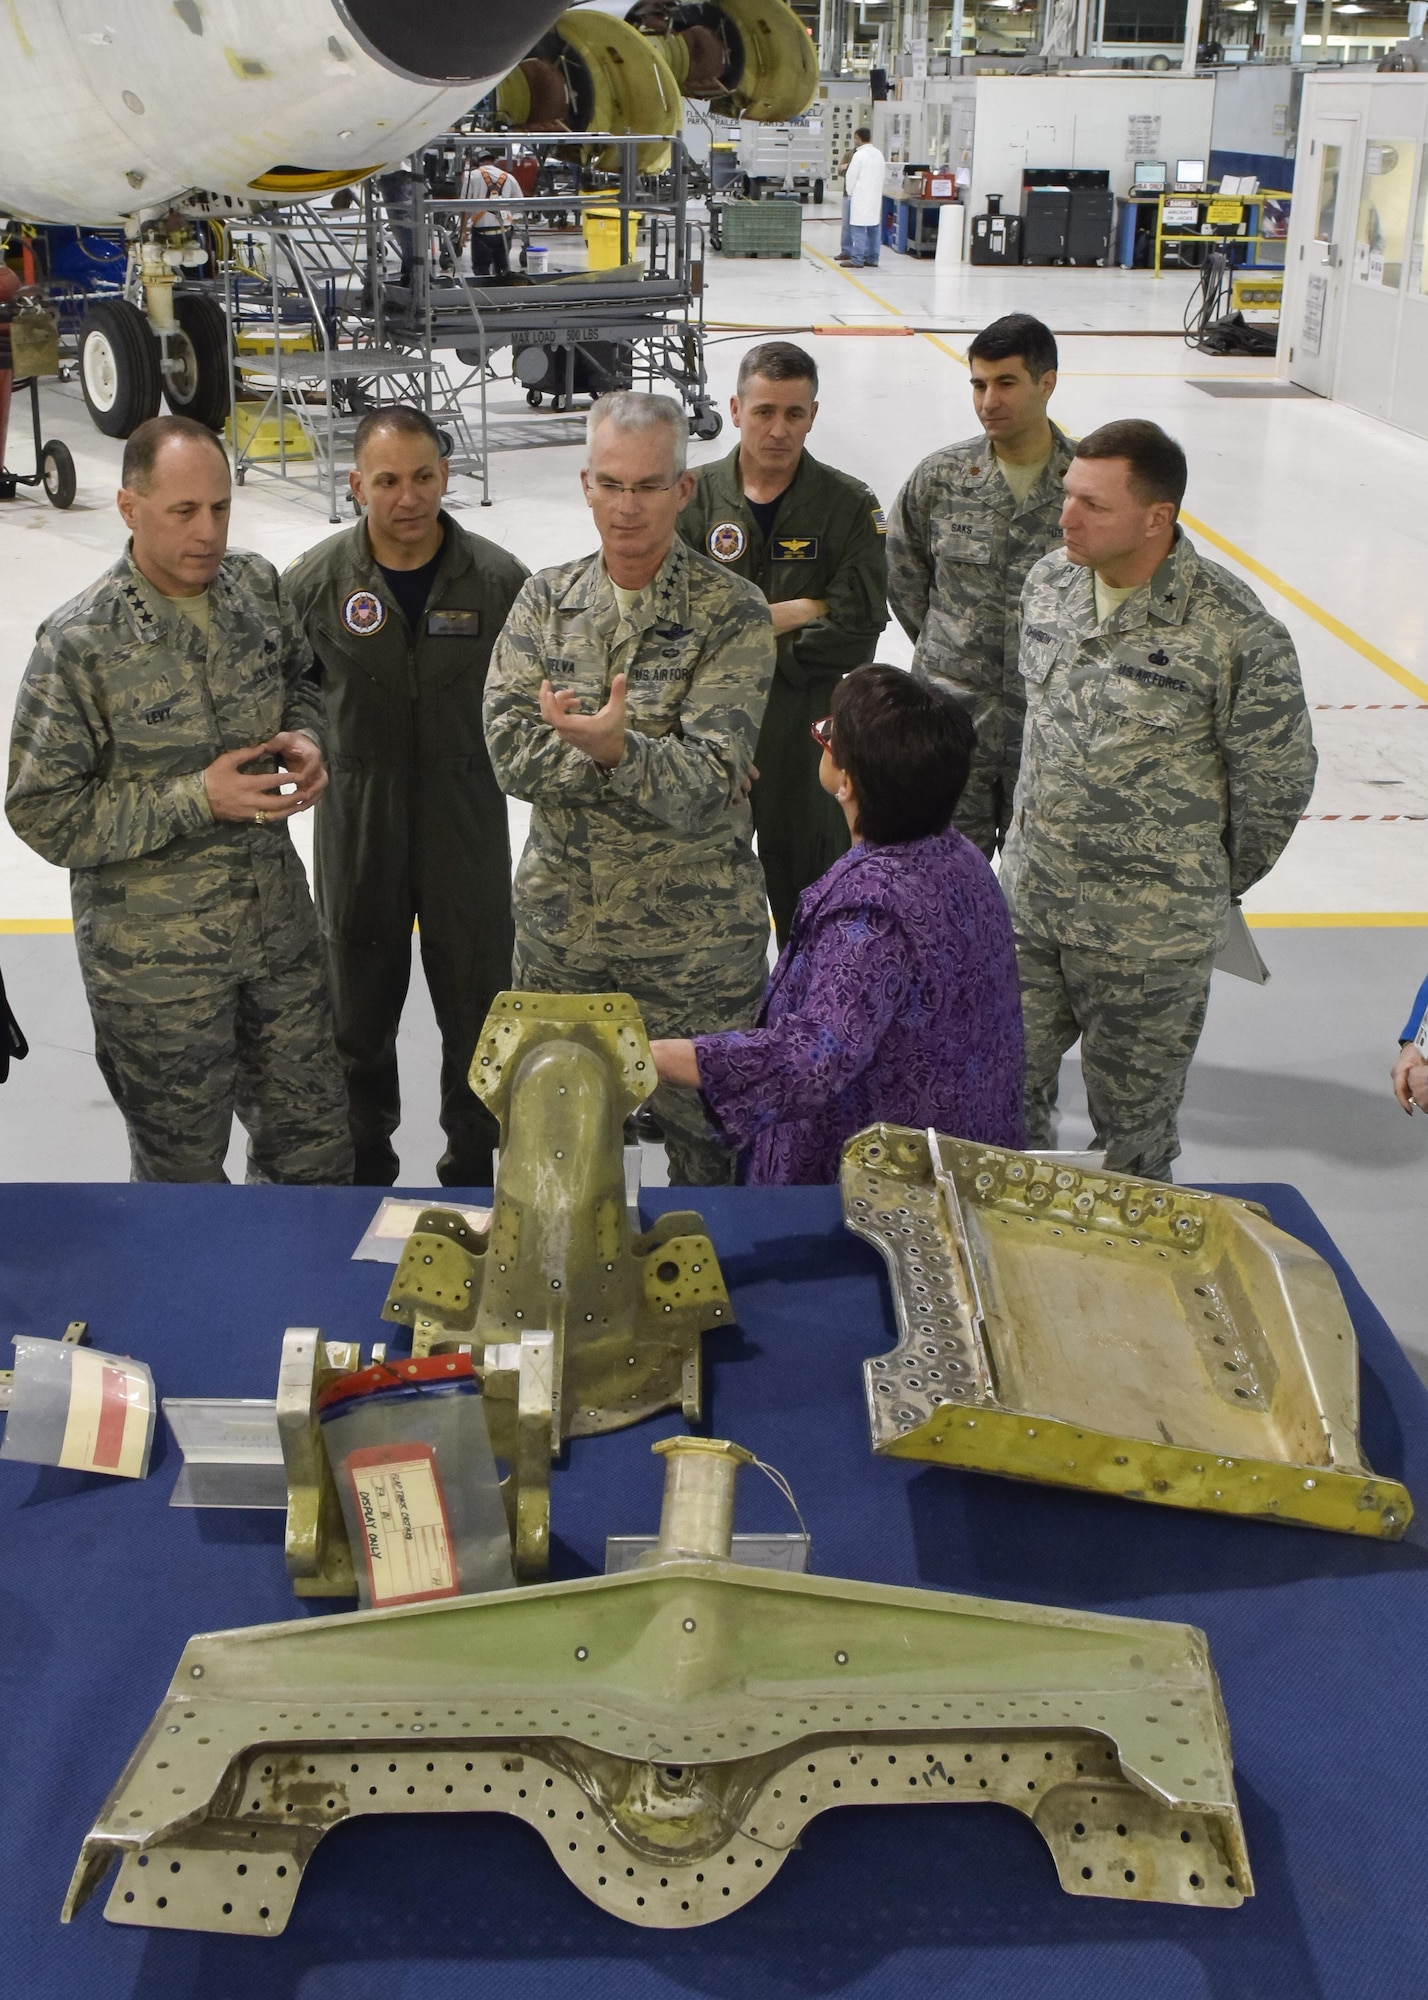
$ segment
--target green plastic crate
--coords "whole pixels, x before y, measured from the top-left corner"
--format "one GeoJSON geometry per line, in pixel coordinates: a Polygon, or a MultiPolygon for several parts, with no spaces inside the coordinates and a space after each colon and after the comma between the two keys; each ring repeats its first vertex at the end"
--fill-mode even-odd
{"type": "Polygon", "coordinates": [[[722,203],[720,227],[722,254],[727,257],[797,258],[801,256],[802,206],[796,201],[734,201],[722,203]]]}

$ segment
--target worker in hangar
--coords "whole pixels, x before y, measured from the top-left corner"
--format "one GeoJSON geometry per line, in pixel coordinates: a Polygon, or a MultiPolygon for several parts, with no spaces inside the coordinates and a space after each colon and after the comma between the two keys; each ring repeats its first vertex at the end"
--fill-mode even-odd
{"type": "MultiPolygon", "coordinates": [[[[685,466],[688,420],[673,398],[621,390],[600,398],[589,411],[583,487],[601,540],[596,553],[537,574],[524,586],[493,654],[485,705],[487,740],[499,782],[532,805],[530,834],[515,877],[515,986],[544,992],[626,991],[638,1001],[650,1036],[677,1036],[751,1025],[766,982],[769,925],[745,784],[774,670],[775,642],[767,605],[753,585],[686,546],[675,524],[695,485],[685,466]]],[[[665,1136],[673,1183],[714,1184],[733,1180],[735,1157],[691,1088],[661,1084],[650,1101],[665,1136]]]]}
{"type": "Polygon", "coordinates": [[[799,895],[847,849],[849,838],[843,815],[819,784],[820,751],[811,730],[830,713],[834,691],[845,672],[872,660],[887,617],[884,521],[876,497],[862,482],[813,458],[805,443],[818,411],[818,368],[810,355],[792,343],[771,340],[744,355],[730,409],[740,439],[730,455],[698,470],[693,498],[679,517],[680,534],[691,547],[757,585],[769,603],[777,642],[777,666],[757,746],[751,800],[760,854],[780,948],[787,941],[799,895]]]}
{"type": "Polygon", "coordinates": [[[1020,664],[1027,695],[1026,738],[1000,879],[1013,917],[1026,1037],[1026,1123],[1030,1146],[1049,1146],[1061,1058],[1078,1039],[1096,1145],[1111,1169],[1165,1180],[1179,1151],[1177,1116],[1206,1011],[1212,963],[1225,938],[1231,902],[1267,873],[1291,836],[1311,793],[1317,760],[1293,640],[1244,582],[1198,553],[1177,522],[1187,469],[1182,448],[1152,422],[1111,422],[1079,441],[1065,476],[1064,548],[1035,565],[1023,590],[1020,664]]]}
{"type": "Polygon", "coordinates": [[[1062,478],[1072,456],[1072,442],[1050,421],[1046,409],[1057,382],[1058,350],[1049,329],[1031,315],[1015,313],[995,321],[975,337],[968,350],[973,405],[983,434],[939,449],[920,462],[896,498],[888,523],[889,596],[893,612],[915,644],[913,672],[963,702],[978,733],[970,775],[957,810],[955,825],[991,858],[1006,839],[1018,769],[1025,704],[1018,662],[1020,597],[1032,565],[1061,544],[1062,478]]]}
{"type": "Polygon", "coordinates": [[[499,1126],[466,1084],[471,1056],[492,998],[509,983],[512,932],[508,814],[485,747],[481,703],[492,647],[528,571],[501,547],[465,531],[441,505],[450,472],[437,429],[422,411],[396,406],[368,413],[356,429],[351,489],[364,517],[299,558],[282,581],[317,655],[333,776],[315,825],[315,884],[340,1051],[345,1069],[358,1185],[392,1185],[400,1167],[391,1141],[401,1115],[396,1041],[411,972],[413,923],[442,1042],[440,1117],[447,1144],[435,1171],[444,1186],[490,1186],[499,1126]]]}
{"type": "Polygon", "coordinates": [[[213,432],[186,417],[161,416],[140,425],[126,443],[118,505],[132,539],[112,568],[43,623],[16,702],[6,809],[13,830],[45,859],[70,871],[76,945],[94,1026],[97,1063],[126,1124],[135,1181],[222,1182],[235,1112],[248,1134],[249,1181],[336,1184],[351,1180],[352,1154],[312,899],[286,821],[321,798],[327,782],[313,656],[266,560],[227,548],[231,489],[227,457],[213,432]]]}

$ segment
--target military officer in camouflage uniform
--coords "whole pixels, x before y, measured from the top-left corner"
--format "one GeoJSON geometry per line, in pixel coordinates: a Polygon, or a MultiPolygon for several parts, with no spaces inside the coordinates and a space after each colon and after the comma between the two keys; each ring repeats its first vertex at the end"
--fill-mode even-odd
{"type": "Polygon", "coordinates": [[[847,670],[872,661],[887,615],[883,517],[876,498],[861,482],[814,459],[803,445],[817,412],[817,369],[812,357],[792,343],[773,340],[744,355],[730,409],[741,438],[731,455],[698,471],[694,497],[679,517],[679,532],[689,545],[756,584],[770,604],[777,645],[777,666],[755,754],[758,776],[750,792],[754,823],[779,944],[786,942],[799,895],[846,850],[850,839],[842,814],[818,782],[820,753],[810,731],[831,710],[833,691],[847,670]]]}
{"type": "Polygon", "coordinates": [[[1016,934],[1027,1048],[1026,1119],[1030,1145],[1049,1145],[1060,1060],[1078,1037],[1096,1142],[1113,1168],[1164,1180],[1178,1152],[1177,1114],[1204,1019],[1212,964],[1225,933],[1230,904],[1272,867],[1310,797],[1316,761],[1294,644],[1246,585],[1200,555],[1175,523],[1187,473],[1181,447],[1151,423],[1133,420],[1106,425],[1081,441],[1066,475],[1065,548],[1034,567],[1023,595],[1021,667],[1028,703],[1023,759],[1001,876],[1016,934]]]}
{"type": "Polygon", "coordinates": [[[283,584],[302,618],[320,668],[331,779],[315,822],[315,884],[339,1048],[346,1071],[358,1184],[392,1185],[400,1167],[391,1141],[401,1116],[396,1040],[411,972],[413,921],[418,923],[421,960],[442,1038],[441,1121],[448,1143],[436,1171],[443,1186],[489,1186],[499,1127],[466,1082],[470,1060],[491,1001],[509,983],[512,936],[508,812],[485,750],[481,706],[490,651],[528,571],[504,549],[465,531],[441,506],[449,469],[435,427],[423,412],[399,406],[371,411],[357,428],[352,488],[365,517],[298,559],[283,584]]]}
{"type": "MultiPolygon", "coordinates": [[[[502,789],[532,803],[531,831],[515,879],[515,987],[548,992],[626,990],[639,1003],[652,1038],[751,1024],[766,980],[768,928],[763,877],[753,847],[746,782],[774,668],[775,644],[768,608],[756,587],[688,548],[676,535],[676,517],[695,484],[684,468],[687,422],[673,399],[625,391],[606,395],[590,410],[584,487],[602,542],[597,554],[537,574],[524,586],[493,654],[485,699],[486,741],[502,789]]],[[[705,1184],[733,1180],[734,1156],[711,1129],[695,1091],[661,1085],[652,1102],[665,1134],[674,1183],[705,1184]]]]}
{"type": "Polygon", "coordinates": [[[1057,381],[1057,346],[1048,328],[1028,314],[1011,314],[983,329],[968,349],[973,405],[985,435],[937,450],[919,464],[896,499],[888,527],[889,595],[893,611],[915,645],[913,672],[957,698],[972,715],[978,742],[954,823],[991,858],[1005,840],[1018,769],[1025,704],[1018,660],[1021,589],[1032,566],[1061,542],[1062,477],[1073,453],[1071,442],[1047,417],[1046,408],[1057,381]]]}
{"type": "Polygon", "coordinates": [[[46,859],[70,870],[76,941],[103,1076],[127,1124],[134,1180],[222,1181],[234,1110],[248,1133],[249,1180],[306,1183],[350,1181],[352,1156],[313,903],[285,821],[317,800],[326,785],[312,657],[269,564],[253,554],[226,552],[230,498],[228,462],[214,434],[188,419],[166,415],[139,426],[126,447],[119,506],[133,539],[115,566],[45,622],[18,694],[6,810],[15,832],[46,859]]]}

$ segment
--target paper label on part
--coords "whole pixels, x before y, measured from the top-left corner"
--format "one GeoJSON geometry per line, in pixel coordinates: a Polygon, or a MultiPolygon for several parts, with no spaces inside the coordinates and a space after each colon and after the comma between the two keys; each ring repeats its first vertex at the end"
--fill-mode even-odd
{"type": "Polygon", "coordinates": [[[126,1368],[114,1358],[77,1346],[72,1356],[69,1401],[65,1431],[57,1463],[64,1467],[132,1478],[142,1478],[149,1427],[149,1384],[146,1375],[126,1368]]]}
{"type": "Polygon", "coordinates": [[[492,1212],[489,1208],[462,1206],[432,1198],[416,1199],[388,1196],[384,1197],[352,1255],[353,1261],[399,1262],[402,1248],[423,1212],[431,1207],[451,1207],[461,1214],[470,1227],[478,1231],[485,1230],[490,1224],[492,1212]]]}
{"type": "Polygon", "coordinates": [[[433,1447],[417,1442],[357,1449],[346,1459],[346,1469],[363,1529],[363,1551],[372,1606],[379,1607],[457,1596],[459,1591],[452,1540],[433,1447]]]}

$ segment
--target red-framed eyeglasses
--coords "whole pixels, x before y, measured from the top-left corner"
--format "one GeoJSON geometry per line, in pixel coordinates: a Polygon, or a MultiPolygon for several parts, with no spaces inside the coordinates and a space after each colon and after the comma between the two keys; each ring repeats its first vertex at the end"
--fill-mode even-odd
{"type": "Polygon", "coordinates": [[[814,740],[824,752],[832,752],[832,720],[831,715],[811,724],[811,733],[814,740]]]}

